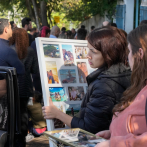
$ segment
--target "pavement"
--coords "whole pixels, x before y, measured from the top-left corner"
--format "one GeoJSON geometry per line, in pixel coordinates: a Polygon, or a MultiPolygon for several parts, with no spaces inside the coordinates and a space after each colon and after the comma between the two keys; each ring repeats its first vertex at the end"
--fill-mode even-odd
{"type": "Polygon", "coordinates": [[[46,137],[42,135],[43,136],[37,137],[36,137],[31,141],[26,144],[26,147],[49,147],[49,141],[46,137]]]}

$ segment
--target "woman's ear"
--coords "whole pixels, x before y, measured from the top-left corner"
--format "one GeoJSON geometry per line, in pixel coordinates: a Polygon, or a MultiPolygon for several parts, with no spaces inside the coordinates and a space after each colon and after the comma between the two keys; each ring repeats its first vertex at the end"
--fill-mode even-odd
{"type": "Polygon", "coordinates": [[[141,58],[142,60],[144,55],[144,50],[141,48],[139,48],[139,54],[141,58]]]}

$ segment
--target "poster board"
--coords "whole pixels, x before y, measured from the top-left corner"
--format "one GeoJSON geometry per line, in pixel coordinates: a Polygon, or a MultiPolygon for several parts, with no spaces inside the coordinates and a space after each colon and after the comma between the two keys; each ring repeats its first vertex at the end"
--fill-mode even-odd
{"type": "MultiPolygon", "coordinates": [[[[49,105],[49,97],[51,97],[53,102],[55,106],[65,113],[72,116],[77,113],[80,109],[81,102],[83,97],[87,90],[86,76],[90,74],[90,73],[94,71],[94,69],[90,68],[87,58],[88,49],[87,46],[87,40],[59,39],[45,38],[37,37],[36,40],[37,52],[39,64],[40,73],[42,88],[44,103],[45,107],[49,105]]],[[[66,126],[60,122],[56,120],[47,120],[47,123],[48,131],[50,131],[61,128],[63,129],[66,126]]]]}

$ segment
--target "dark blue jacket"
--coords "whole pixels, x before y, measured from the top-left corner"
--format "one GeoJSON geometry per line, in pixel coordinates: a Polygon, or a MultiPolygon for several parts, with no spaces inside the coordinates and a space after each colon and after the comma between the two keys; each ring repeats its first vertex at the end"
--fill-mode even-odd
{"type": "Polygon", "coordinates": [[[73,117],[71,124],[72,129],[73,128],[80,128],[95,134],[96,133],[103,130],[108,130],[111,122],[112,116],[112,110],[115,104],[119,102],[123,92],[130,86],[130,79],[131,71],[126,66],[122,64],[117,64],[119,65],[114,65],[112,66],[108,69],[102,68],[97,70],[92,73],[87,77],[88,89],[86,94],[82,101],[80,113],[80,118],[76,117],[73,117]]]}
{"type": "Polygon", "coordinates": [[[0,66],[4,66],[15,67],[17,72],[17,74],[24,74],[25,72],[24,66],[23,65],[19,59],[16,52],[9,46],[9,42],[10,41],[6,40],[0,38],[0,66]]]}

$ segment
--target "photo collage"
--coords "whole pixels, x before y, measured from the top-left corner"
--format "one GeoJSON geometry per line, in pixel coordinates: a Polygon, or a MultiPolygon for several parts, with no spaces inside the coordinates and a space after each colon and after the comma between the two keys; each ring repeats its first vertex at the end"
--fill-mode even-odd
{"type": "MultiPolygon", "coordinates": [[[[85,46],[76,45],[72,44],[64,44],[57,43],[53,44],[43,44],[43,48],[46,66],[46,71],[48,86],[50,97],[56,106],[56,102],[64,102],[68,104],[68,106],[66,109],[66,113],[71,116],[75,115],[79,112],[80,108],[81,102],[87,90],[87,86],[86,77],[87,77],[90,72],[91,68],[88,67],[87,57],[88,49],[85,43],[85,46]],[[88,72],[89,69],[89,73],[88,72]]],[[[63,128],[66,126],[58,120],[54,120],[55,124],[55,128],[63,128]]]]}

